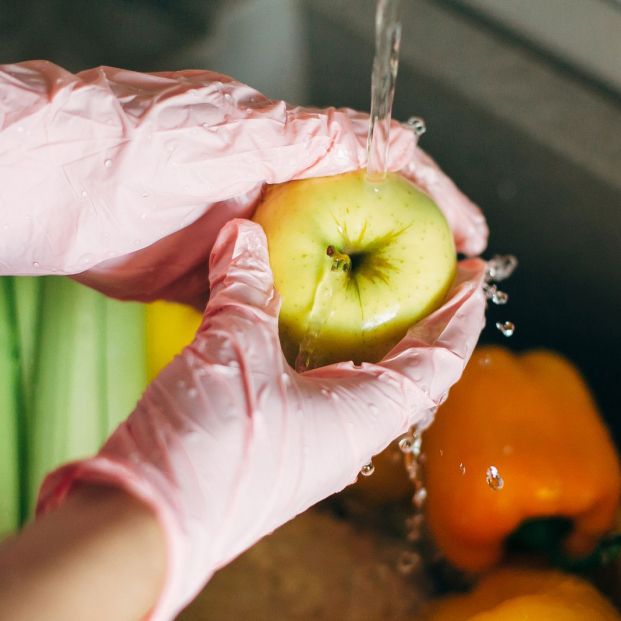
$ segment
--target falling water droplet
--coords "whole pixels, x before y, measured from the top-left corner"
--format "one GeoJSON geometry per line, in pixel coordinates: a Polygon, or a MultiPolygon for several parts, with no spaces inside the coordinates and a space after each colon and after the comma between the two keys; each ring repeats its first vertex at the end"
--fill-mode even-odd
{"type": "Polygon", "coordinates": [[[420,540],[422,536],[425,519],[424,513],[418,512],[406,519],[406,538],[411,542],[416,542],[420,540]]]}
{"type": "Polygon", "coordinates": [[[370,476],[374,473],[375,469],[375,467],[372,462],[369,462],[362,467],[360,471],[361,475],[366,477],[370,476]]]}
{"type": "Polygon", "coordinates": [[[413,444],[412,439],[413,438],[407,437],[403,437],[399,442],[399,448],[403,453],[407,453],[411,452],[413,444]]]}
{"type": "Polygon", "coordinates": [[[504,481],[500,474],[495,466],[489,466],[486,472],[486,480],[488,485],[492,490],[496,491],[501,490],[504,486],[504,481]]]}
{"type": "Polygon", "coordinates": [[[414,457],[420,457],[422,449],[422,435],[417,431],[412,438],[412,444],[411,451],[414,457]]]}
{"type": "Polygon", "coordinates": [[[420,117],[414,116],[409,118],[407,122],[407,126],[414,132],[417,137],[419,137],[426,133],[426,129],[427,130],[425,121],[420,117]]]}
{"type": "Polygon", "coordinates": [[[464,464],[460,462],[459,467],[460,473],[463,475],[465,475],[466,471],[466,468],[464,464]]]}
{"type": "Polygon", "coordinates": [[[514,334],[515,330],[515,324],[509,321],[502,322],[498,322],[495,324],[497,329],[506,337],[510,337],[514,334]]]}
{"type": "Polygon", "coordinates": [[[501,281],[509,278],[519,263],[514,255],[496,255],[488,262],[487,271],[487,276],[490,280],[501,281]]]}
{"type": "Polygon", "coordinates": [[[427,489],[424,487],[420,487],[415,493],[413,497],[412,501],[414,505],[417,509],[421,509],[426,501],[427,495],[427,489]]]}
{"type": "Polygon", "coordinates": [[[110,159],[106,159],[104,162],[104,166],[107,168],[111,168],[112,166],[112,160],[110,159]]]}
{"type": "Polygon", "coordinates": [[[398,572],[404,575],[411,574],[420,564],[421,559],[420,555],[415,552],[411,551],[405,551],[401,553],[397,562],[397,568],[398,572]]]}
{"type": "Polygon", "coordinates": [[[509,299],[509,295],[504,291],[496,290],[492,295],[491,300],[494,304],[499,305],[503,305],[507,303],[509,299]]]}
{"type": "Polygon", "coordinates": [[[409,478],[412,482],[416,482],[418,479],[419,469],[419,465],[416,460],[411,460],[411,462],[406,465],[406,472],[409,478]]]}

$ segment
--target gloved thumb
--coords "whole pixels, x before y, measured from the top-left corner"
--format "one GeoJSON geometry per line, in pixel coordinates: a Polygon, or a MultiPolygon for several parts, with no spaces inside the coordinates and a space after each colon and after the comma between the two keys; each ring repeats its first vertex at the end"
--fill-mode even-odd
{"type": "Polygon", "coordinates": [[[244,219],[235,219],[230,221],[221,229],[210,256],[209,273],[211,291],[205,314],[205,324],[212,317],[224,311],[228,314],[256,320],[267,320],[271,324],[276,325],[280,306],[280,299],[274,288],[272,272],[270,266],[266,237],[260,225],[244,219]]]}

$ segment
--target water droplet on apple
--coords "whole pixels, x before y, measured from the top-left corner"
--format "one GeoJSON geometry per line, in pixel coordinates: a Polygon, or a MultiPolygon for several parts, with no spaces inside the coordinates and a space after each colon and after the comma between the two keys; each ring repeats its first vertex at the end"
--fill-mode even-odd
{"type": "Polygon", "coordinates": [[[199,391],[194,387],[190,387],[187,392],[187,396],[191,399],[197,398],[196,397],[199,391]]]}
{"type": "Polygon", "coordinates": [[[361,475],[366,477],[370,476],[374,473],[375,469],[375,467],[372,462],[369,462],[362,467],[360,471],[361,475]]]}
{"type": "Polygon", "coordinates": [[[488,485],[492,490],[497,491],[501,490],[504,486],[504,481],[499,472],[496,466],[489,466],[486,472],[486,481],[488,485]]]}

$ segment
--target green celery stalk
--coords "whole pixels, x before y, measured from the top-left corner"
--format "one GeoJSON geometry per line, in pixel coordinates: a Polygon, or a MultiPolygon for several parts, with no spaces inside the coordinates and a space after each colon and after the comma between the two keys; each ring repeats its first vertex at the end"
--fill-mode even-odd
{"type": "Polygon", "coordinates": [[[112,429],[130,413],[146,383],[146,362],[144,306],[136,304],[109,300],[102,295],[67,278],[45,277],[42,282],[35,368],[27,397],[31,407],[28,441],[31,456],[29,477],[28,506],[32,508],[41,482],[46,473],[63,463],[91,455],[98,449],[112,429]]]}
{"type": "Polygon", "coordinates": [[[20,462],[26,463],[22,452],[24,448],[24,439],[20,423],[20,381],[19,346],[15,300],[15,283],[13,277],[1,277],[0,282],[0,538],[10,533],[18,526],[23,510],[20,495],[20,462]]]}

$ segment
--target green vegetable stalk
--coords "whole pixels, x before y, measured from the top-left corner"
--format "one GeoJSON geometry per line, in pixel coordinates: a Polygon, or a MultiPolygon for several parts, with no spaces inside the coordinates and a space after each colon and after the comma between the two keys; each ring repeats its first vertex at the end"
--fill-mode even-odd
{"type": "Polygon", "coordinates": [[[69,279],[58,277],[38,278],[3,278],[3,287],[0,291],[0,420],[3,432],[0,438],[0,502],[7,503],[6,510],[0,503],[0,535],[9,531],[27,518],[32,510],[40,484],[46,473],[62,463],[94,453],[113,428],[130,413],[146,383],[146,360],[144,309],[143,305],[114,301],[69,279]]]}

